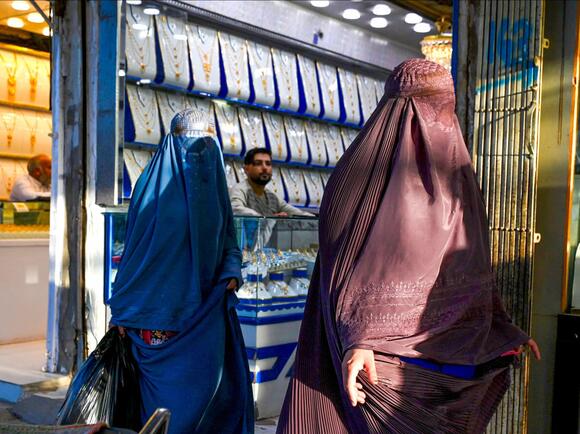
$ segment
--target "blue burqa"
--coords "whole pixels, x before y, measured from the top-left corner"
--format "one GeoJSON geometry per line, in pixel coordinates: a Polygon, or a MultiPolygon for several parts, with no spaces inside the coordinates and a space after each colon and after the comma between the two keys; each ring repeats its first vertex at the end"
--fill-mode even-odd
{"type": "Polygon", "coordinates": [[[241,255],[238,247],[220,150],[213,139],[176,136],[169,134],[136,183],[129,209],[124,253],[116,278],[110,303],[113,324],[126,327],[133,344],[134,355],[139,366],[144,422],[159,406],[171,410],[170,433],[253,433],[253,403],[247,358],[235,307],[236,297],[225,288],[233,277],[241,284],[241,255]],[[148,345],[138,336],[137,329],[174,331],[179,333],[161,345],[148,345]]]}

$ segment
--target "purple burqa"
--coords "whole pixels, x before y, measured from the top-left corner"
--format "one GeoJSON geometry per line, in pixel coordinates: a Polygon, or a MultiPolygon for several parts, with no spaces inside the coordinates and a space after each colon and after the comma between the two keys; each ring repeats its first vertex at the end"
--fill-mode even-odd
{"type": "Polygon", "coordinates": [[[511,322],[503,307],[493,282],[487,219],[483,201],[457,121],[452,77],[442,66],[422,59],[411,59],[399,65],[387,81],[384,95],[370,119],[339,162],[326,187],[320,211],[320,252],[312,279],[297,352],[295,368],[279,422],[278,433],[478,433],[483,431],[509,384],[508,368],[496,369],[474,379],[460,379],[401,361],[399,357],[428,359],[443,364],[477,365],[496,359],[503,353],[524,344],[530,338],[511,322]],[[366,379],[366,374],[358,375],[367,397],[364,405],[352,407],[342,387],[341,361],[346,351],[352,348],[371,348],[375,354],[379,384],[373,387],[366,379]]]}

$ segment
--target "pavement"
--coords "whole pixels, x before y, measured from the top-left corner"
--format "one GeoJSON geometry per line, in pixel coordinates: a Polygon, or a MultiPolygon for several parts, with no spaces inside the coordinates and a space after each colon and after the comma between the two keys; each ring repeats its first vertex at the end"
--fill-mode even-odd
{"type": "MultiPolygon", "coordinates": [[[[11,424],[22,425],[26,424],[41,425],[51,425],[62,402],[62,398],[53,398],[36,394],[22,400],[15,404],[4,401],[0,401],[0,425],[5,424],[11,424]]],[[[255,434],[275,434],[276,430],[277,418],[263,419],[255,422],[255,434]]]]}

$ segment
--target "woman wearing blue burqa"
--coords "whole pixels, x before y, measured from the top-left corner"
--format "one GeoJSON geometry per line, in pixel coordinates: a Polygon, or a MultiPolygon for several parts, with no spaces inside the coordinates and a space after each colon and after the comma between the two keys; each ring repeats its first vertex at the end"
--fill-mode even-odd
{"type": "Polygon", "coordinates": [[[241,283],[241,255],[237,242],[220,149],[214,140],[201,132],[200,123],[208,124],[198,111],[187,110],[176,115],[171,124],[171,130],[136,183],[129,208],[124,253],[114,284],[110,304],[112,316],[111,323],[132,340],[134,357],[139,364],[143,422],[160,406],[171,411],[170,433],[253,433],[253,401],[246,353],[236,312],[234,291],[241,283]]]}

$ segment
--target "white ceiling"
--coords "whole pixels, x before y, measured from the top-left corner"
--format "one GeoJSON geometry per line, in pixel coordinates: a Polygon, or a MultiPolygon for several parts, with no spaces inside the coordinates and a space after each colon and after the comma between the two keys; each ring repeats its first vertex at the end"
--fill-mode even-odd
{"type": "Polygon", "coordinates": [[[428,35],[437,33],[434,23],[424,17],[423,22],[427,22],[431,25],[432,29],[429,33],[420,34],[413,31],[413,25],[407,24],[404,20],[405,16],[409,11],[388,1],[378,0],[331,0],[328,7],[320,8],[312,6],[309,0],[296,0],[291,3],[299,4],[304,7],[330,17],[341,20],[347,23],[375,33],[404,45],[409,46],[416,50],[419,50],[419,44],[422,38],[428,35]],[[387,4],[391,9],[391,13],[385,17],[388,22],[387,28],[381,29],[372,28],[369,23],[371,19],[376,16],[371,11],[376,4],[387,4]],[[342,17],[342,12],[348,8],[356,9],[361,13],[361,17],[357,20],[347,20],[342,17]]]}

